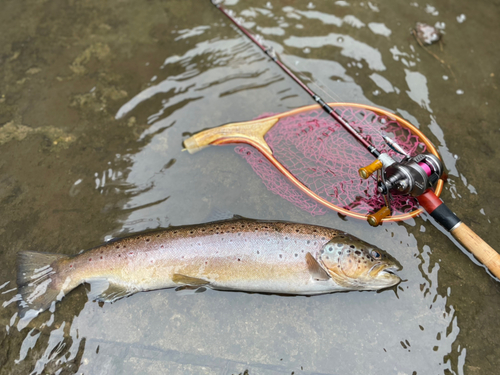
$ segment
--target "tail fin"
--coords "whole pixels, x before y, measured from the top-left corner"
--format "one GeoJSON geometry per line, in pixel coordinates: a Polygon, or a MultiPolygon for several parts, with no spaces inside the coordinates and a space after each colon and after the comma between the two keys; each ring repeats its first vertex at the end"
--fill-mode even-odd
{"type": "Polygon", "coordinates": [[[64,295],[61,284],[57,282],[57,263],[62,259],[68,257],[64,255],[43,253],[28,251],[18,252],[17,265],[17,279],[18,289],[22,299],[19,303],[20,317],[24,317],[28,315],[33,317],[46,310],[50,307],[53,302],[61,299],[64,295]]]}

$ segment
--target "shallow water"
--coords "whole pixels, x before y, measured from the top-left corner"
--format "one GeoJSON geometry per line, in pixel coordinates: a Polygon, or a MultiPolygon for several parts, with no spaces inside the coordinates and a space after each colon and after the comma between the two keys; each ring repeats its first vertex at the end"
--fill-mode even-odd
{"type": "MultiPolygon", "coordinates": [[[[426,217],[375,228],[355,219],[342,219],[334,212],[312,217],[269,191],[231,146],[207,149],[193,156],[182,150],[182,141],[195,131],[229,122],[249,120],[263,113],[280,112],[312,102],[306,95],[253,45],[234,30],[208,0],[131,2],[67,1],[4,2],[0,16],[0,220],[0,299],[0,374],[52,373],[113,374],[238,374],[248,370],[248,374],[495,374],[500,364],[498,312],[500,307],[500,284],[426,217]],[[403,263],[402,283],[395,289],[378,292],[358,292],[309,297],[294,297],[210,291],[181,297],[171,290],[141,293],[105,306],[88,300],[83,286],[67,296],[54,313],[48,312],[25,325],[16,318],[15,253],[25,249],[72,254],[117,236],[146,229],[207,221],[212,209],[227,210],[246,217],[304,222],[339,228],[385,249],[403,263]]],[[[277,49],[283,60],[329,99],[373,104],[392,110],[419,127],[438,147],[449,175],[442,197],[451,209],[494,248],[498,246],[500,182],[497,145],[500,140],[498,78],[500,53],[491,36],[498,35],[499,2],[411,2],[319,1],[227,1],[226,5],[277,49]],[[444,42],[422,49],[409,32],[417,21],[444,27],[444,42]]]]}

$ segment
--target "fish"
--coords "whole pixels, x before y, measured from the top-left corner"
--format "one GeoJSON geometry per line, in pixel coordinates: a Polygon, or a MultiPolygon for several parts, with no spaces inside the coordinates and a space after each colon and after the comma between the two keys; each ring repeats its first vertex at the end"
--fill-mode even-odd
{"type": "Polygon", "coordinates": [[[17,265],[18,269],[17,282],[21,298],[19,302],[20,316],[35,316],[53,306],[72,290],[84,282],[90,285],[89,299],[107,302],[112,302],[138,292],[169,288],[201,290],[208,288],[219,290],[237,291],[291,295],[311,295],[354,290],[377,290],[394,286],[402,280],[393,272],[401,269],[400,264],[386,252],[347,233],[332,228],[288,222],[255,220],[239,218],[229,220],[150,231],[115,240],[72,256],[28,251],[18,252],[17,265]]]}

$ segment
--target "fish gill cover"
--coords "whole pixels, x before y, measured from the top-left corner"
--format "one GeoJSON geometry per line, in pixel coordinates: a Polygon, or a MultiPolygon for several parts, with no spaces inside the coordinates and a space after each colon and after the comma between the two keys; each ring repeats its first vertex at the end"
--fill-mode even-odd
{"type": "MultiPolygon", "coordinates": [[[[370,178],[366,180],[359,177],[358,169],[373,162],[373,157],[361,146],[335,121],[320,108],[282,118],[265,136],[265,140],[272,150],[275,158],[312,191],[328,201],[338,206],[357,213],[366,214],[373,213],[385,205],[383,198],[376,190],[376,182],[370,178]]],[[[345,119],[379,150],[386,152],[397,160],[401,157],[386,145],[381,135],[386,135],[394,140],[409,154],[413,156],[426,150],[426,146],[418,137],[402,126],[395,120],[368,110],[350,107],[340,107],[340,115],[345,119]]],[[[303,210],[315,215],[324,215],[327,209],[297,189],[257,150],[247,145],[238,145],[235,149],[251,166],[269,190],[287,200],[303,210]]],[[[393,202],[393,211],[400,213],[412,212],[418,205],[416,199],[406,196],[395,196],[393,202]]],[[[266,114],[258,118],[270,116],[266,114]]]]}

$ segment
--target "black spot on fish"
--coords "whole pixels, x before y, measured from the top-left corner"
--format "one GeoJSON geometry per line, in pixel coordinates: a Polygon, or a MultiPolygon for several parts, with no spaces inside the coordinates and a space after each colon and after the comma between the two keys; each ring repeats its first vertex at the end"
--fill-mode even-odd
{"type": "Polygon", "coordinates": [[[203,228],[203,229],[200,230],[203,232],[207,231],[203,228]]]}
{"type": "Polygon", "coordinates": [[[312,231],[315,233],[318,231],[315,229],[312,231]]]}
{"type": "Polygon", "coordinates": [[[147,237],[146,242],[149,242],[151,240],[148,238],[147,237]]]}
{"type": "Polygon", "coordinates": [[[159,234],[155,237],[159,238],[161,236],[159,234]]]}
{"type": "Polygon", "coordinates": [[[120,253],[119,255],[118,253],[118,257],[121,257],[120,253]]]}
{"type": "Polygon", "coordinates": [[[296,256],[294,257],[298,257],[298,254],[296,252],[294,255],[296,256]]]}
{"type": "Polygon", "coordinates": [[[322,242],[323,241],[327,239],[325,237],[321,237],[322,242]]]}
{"type": "Polygon", "coordinates": [[[279,254],[279,257],[282,258],[282,254],[279,254]]]}
{"type": "Polygon", "coordinates": [[[357,251],[356,249],[355,254],[360,255],[361,255],[361,253],[358,249],[357,251]]]}
{"type": "Polygon", "coordinates": [[[307,244],[310,244],[311,241],[309,240],[307,240],[307,244]]]}
{"type": "Polygon", "coordinates": [[[340,255],[343,253],[340,251],[337,253],[340,255]]]}
{"type": "Polygon", "coordinates": [[[240,257],[239,259],[238,257],[238,261],[241,261],[240,257]]]}
{"type": "Polygon", "coordinates": [[[116,249],[119,249],[121,247],[117,246],[116,245],[116,249]]]}
{"type": "Polygon", "coordinates": [[[193,234],[195,232],[192,230],[191,229],[190,234],[193,234]]]}
{"type": "Polygon", "coordinates": [[[333,251],[333,247],[331,245],[328,249],[328,251],[332,252],[333,251]]]}
{"type": "Polygon", "coordinates": [[[296,229],[296,232],[299,233],[301,231],[298,229],[296,229]]]}
{"type": "Polygon", "coordinates": [[[340,243],[338,243],[337,246],[337,247],[341,248],[339,247],[343,247],[344,246],[340,243]]]}
{"type": "Polygon", "coordinates": [[[354,249],[356,247],[354,245],[350,245],[350,248],[354,249]]]}
{"type": "Polygon", "coordinates": [[[260,251],[257,251],[257,254],[260,254],[260,251]]]}

